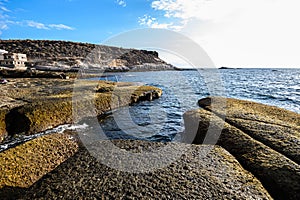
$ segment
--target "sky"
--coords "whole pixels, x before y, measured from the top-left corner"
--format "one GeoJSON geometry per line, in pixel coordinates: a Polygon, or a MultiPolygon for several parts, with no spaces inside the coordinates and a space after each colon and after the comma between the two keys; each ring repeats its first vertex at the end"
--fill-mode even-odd
{"type": "MultiPolygon", "coordinates": [[[[124,32],[141,28],[168,29],[187,36],[201,46],[213,61],[217,67],[271,67],[275,68],[286,67],[292,68],[300,66],[300,0],[294,0],[25,0],[0,0],[0,39],[39,39],[62,40],[100,44],[107,39],[124,32]]],[[[181,64],[174,57],[165,55],[164,59],[173,64],[181,64]]]]}

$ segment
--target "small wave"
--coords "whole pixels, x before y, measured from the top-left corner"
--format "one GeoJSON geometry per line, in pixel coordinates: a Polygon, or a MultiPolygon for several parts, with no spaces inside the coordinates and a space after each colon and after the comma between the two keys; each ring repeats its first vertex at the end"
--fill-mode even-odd
{"type": "Polygon", "coordinates": [[[290,97],[286,97],[278,100],[280,101],[287,102],[291,102],[291,103],[300,105],[300,101],[295,98],[290,97]]]}
{"type": "Polygon", "coordinates": [[[75,131],[76,130],[83,130],[88,128],[89,126],[85,123],[81,125],[75,124],[77,125],[73,124],[69,124],[61,125],[52,129],[50,129],[44,132],[38,133],[41,134],[45,134],[58,133],[62,133],[67,130],[75,131]]]}
{"type": "Polygon", "coordinates": [[[258,93],[260,94],[256,94],[260,97],[262,98],[260,99],[266,99],[264,100],[273,99],[278,99],[278,97],[268,94],[264,94],[258,93]]]}
{"type": "Polygon", "coordinates": [[[25,135],[19,135],[15,137],[8,139],[7,141],[0,145],[0,152],[4,151],[10,148],[14,147],[23,143],[31,140],[41,136],[56,133],[63,133],[68,130],[73,131],[84,130],[88,128],[89,127],[86,123],[80,125],[76,124],[67,124],[58,126],[52,129],[47,130],[43,132],[40,132],[36,134],[27,136],[25,135]]]}
{"type": "Polygon", "coordinates": [[[153,135],[153,136],[146,138],[146,140],[160,142],[170,142],[172,141],[172,137],[165,135],[153,135]]]}
{"type": "Polygon", "coordinates": [[[300,91],[300,86],[298,85],[291,85],[293,86],[289,86],[288,89],[293,89],[297,91],[300,91]]]}

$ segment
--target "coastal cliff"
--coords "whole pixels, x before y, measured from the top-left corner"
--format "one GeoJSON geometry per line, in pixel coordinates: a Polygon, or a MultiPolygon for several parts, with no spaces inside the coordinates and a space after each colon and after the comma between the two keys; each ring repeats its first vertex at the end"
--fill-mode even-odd
{"type": "Polygon", "coordinates": [[[171,70],[175,68],[158,57],[158,52],[154,51],[131,49],[84,43],[64,41],[38,40],[0,40],[0,48],[13,53],[22,53],[27,54],[28,60],[27,65],[36,67],[41,69],[45,69],[45,67],[52,67],[65,70],[73,68],[84,67],[89,67],[111,71],[125,71],[134,70],[132,71],[171,70]]]}

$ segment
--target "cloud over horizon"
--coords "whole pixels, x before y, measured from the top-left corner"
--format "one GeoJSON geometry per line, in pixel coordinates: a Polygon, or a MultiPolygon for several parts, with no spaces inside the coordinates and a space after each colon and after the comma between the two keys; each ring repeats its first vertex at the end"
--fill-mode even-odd
{"type": "Polygon", "coordinates": [[[147,16],[141,25],[153,28],[153,26],[166,28],[177,31],[190,37],[201,45],[213,59],[218,66],[226,65],[239,67],[244,64],[247,67],[271,67],[284,66],[291,67],[300,66],[300,57],[297,55],[300,50],[300,39],[299,41],[300,30],[298,26],[300,18],[300,13],[298,9],[300,6],[300,2],[296,0],[197,0],[153,0],[151,4],[152,9],[156,11],[158,15],[162,12],[163,18],[158,18],[155,16],[147,16]],[[172,26],[166,26],[164,20],[172,21],[172,26]]]}

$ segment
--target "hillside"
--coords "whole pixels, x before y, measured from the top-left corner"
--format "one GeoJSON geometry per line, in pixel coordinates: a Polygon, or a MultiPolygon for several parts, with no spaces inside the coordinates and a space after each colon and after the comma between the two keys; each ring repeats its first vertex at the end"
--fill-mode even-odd
{"type": "Polygon", "coordinates": [[[92,67],[123,71],[124,70],[150,70],[173,69],[175,68],[159,58],[157,51],[152,51],[129,49],[84,43],[61,41],[39,40],[0,40],[0,49],[15,53],[23,53],[27,54],[28,60],[28,65],[37,67],[48,66],[64,69],[78,67],[92,67]]]}

